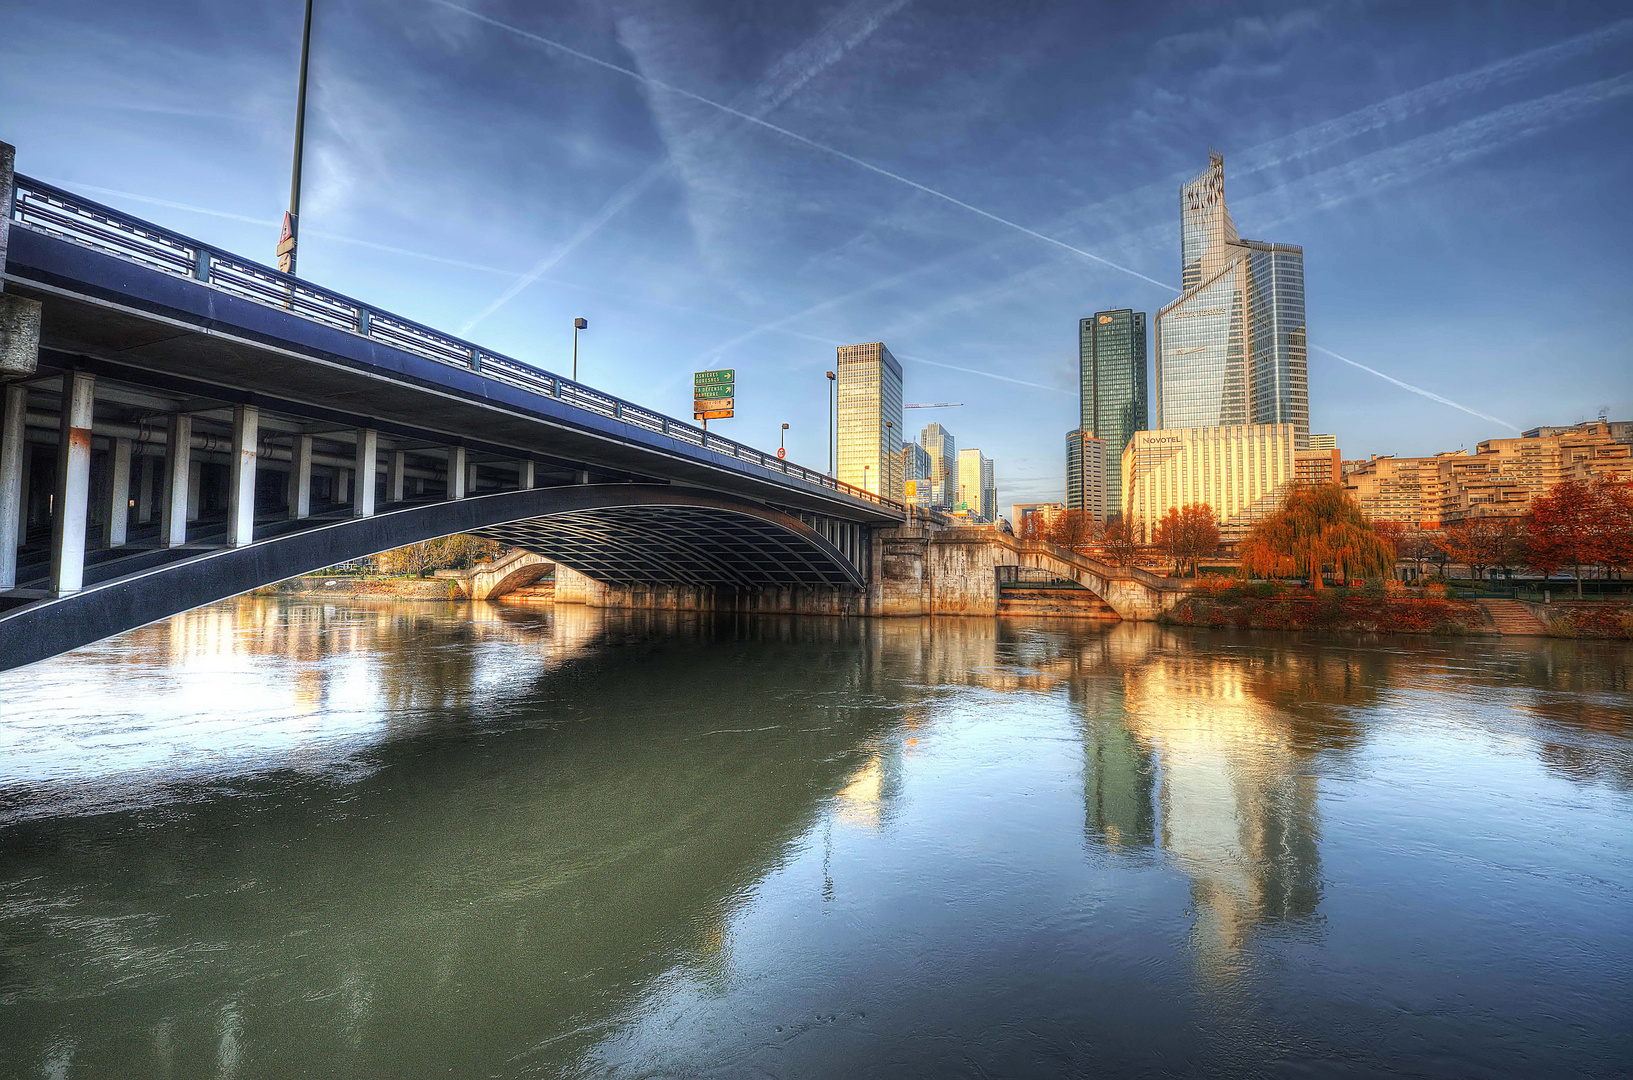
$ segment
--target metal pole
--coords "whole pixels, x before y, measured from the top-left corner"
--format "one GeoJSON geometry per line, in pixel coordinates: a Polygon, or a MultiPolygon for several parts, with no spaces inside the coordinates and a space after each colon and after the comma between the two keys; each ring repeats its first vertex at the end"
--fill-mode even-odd
{"type": "Polygon", "coordinates": [[[574,318],[573,370],[573,381],[577,383],[577,374],[578,332],[583,329],[587,329],[587,320],[582,317],[574,318]]]}
{"type": "Polygon", "coordinates": [[[293,276],[296,272],[296,254],[303,155],[303,144],[308,78],[308,66],[313,0],[306,0],[303,28],[297,99],[297,113],[294,139],[290,206],[284,222],[284,235],[280,237],[278,248],[279,270],[293,276]]]}
{"type": "Polygon", "coordinates": [[[834,420],[836,389],[836,374],[832,371],[827,371],[826,376],[830,383],[829,406],[829,475],[836,475],[835,467],[836,439],[834,428],[834,420]]]}

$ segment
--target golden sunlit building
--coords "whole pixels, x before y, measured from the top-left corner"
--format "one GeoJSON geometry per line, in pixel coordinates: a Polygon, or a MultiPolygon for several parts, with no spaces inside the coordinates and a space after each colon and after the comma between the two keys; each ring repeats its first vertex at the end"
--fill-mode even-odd
{"type": "Polygon", "coordinates": [[[1135,433],[1122,457],[1122,474],[1126,519],[1143,527],[1147,535],[1168,510],[1199,503],[1211,506],[1218,518],[1223,539],[1239,539],[1253,523],[1275,511],[1294,478],[1295,426],[1276,424],[1186,428],[1135,433]]]}
{"type": "Polygon", "coordinates": [[[898,502],[904,498],[901,449],[903,438],[903,382],[901,366],[881,342],[841,346],[837,351],[837,479],[898,502]]]}

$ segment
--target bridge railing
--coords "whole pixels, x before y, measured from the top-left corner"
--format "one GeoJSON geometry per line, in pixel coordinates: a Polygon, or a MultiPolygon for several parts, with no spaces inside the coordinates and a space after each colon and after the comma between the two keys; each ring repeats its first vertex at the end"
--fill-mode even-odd
{"type": "Polygon", "coordinates": [[[464,369],[583,410],[860,499],[905,512],[903,504],[759,450],[444,333],[131,216],[49,184],[17,174],[9,215],[15,225],[132,261],[158,271],[194,280],[235,296],[300,316],[437,362],[464,369]]]}

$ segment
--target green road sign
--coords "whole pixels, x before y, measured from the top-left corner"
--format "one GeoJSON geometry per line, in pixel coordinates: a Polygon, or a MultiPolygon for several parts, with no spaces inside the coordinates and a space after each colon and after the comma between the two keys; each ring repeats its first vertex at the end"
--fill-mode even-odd
{"type": "Polygon", "coordinates": [[[732,389],[735,379],[735,369],[698,372],[694,376],[694,398],[717,398],[733,396],[732,389]]]}

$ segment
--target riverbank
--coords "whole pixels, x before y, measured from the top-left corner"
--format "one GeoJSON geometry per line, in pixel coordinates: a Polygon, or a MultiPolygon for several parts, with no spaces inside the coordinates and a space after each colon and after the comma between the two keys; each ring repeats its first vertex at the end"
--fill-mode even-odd
{"type": "MultiPolygon", "coordinates": [[[[452,579],[314,574],[290,579],[256,591],[254,595],[309,599],[363,598],[426,601],[463,601],[469,599],[460,581],[452,579]]],[[[553,583],[545,580],[495,599],[501,602],[524,603],[553,603],[553,583]]]]}
{"type": "Polygon", "coordinates": [[[1316,591],[1254,593],[1251,586],[1216,592],[1200,592],[1181,601],[1158,620],[1169,624],[1215,628],[1330,631],[1334,630],[1462,636],[1497,633],[1496,628],[1477,602],[1432,596],[1365,596],[1342,588],[1316,591]]]}
{"type": "Polygon", "coordinates": [[[1633,604],[1609,602],[1572,601],[1547,604],[1525,603],[1526,607],[1544,626],[1549,636],[1566,638],[1633,639],[1633,604]]]}

